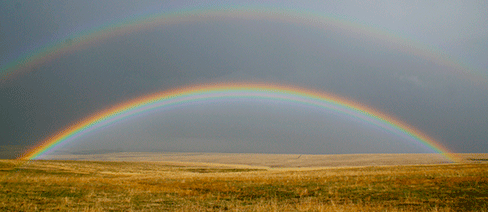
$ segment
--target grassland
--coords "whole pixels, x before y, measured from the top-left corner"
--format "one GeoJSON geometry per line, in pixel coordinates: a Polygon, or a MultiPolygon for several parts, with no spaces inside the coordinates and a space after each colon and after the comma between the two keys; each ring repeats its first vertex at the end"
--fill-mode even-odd
{"type": "Polygon", "coordinates": [[[32,161],[28,163],[12,160],[0,160],[0,211],[68,210],[73,211],[158,211],[162,210],[183,211],[375,211],[488,211],[488,163],[481,161],[470,163],[434,165],[381,166],[330,168],[310,170],[284,169],[235,168],[228,166],[209,166],[156,162],[107,162],[75,161],[32,161]]]}

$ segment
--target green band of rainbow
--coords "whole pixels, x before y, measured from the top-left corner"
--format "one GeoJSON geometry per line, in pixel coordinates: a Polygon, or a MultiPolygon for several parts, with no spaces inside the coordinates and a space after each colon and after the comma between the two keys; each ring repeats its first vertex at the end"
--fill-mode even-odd
{"type": "Polygon", "coordinates": [[[204,101],[227,100],[253,100],[276,101],[287,103],[294,103],[328,110],[339,114],[348,116],[359,119],[369,124],[374,125],[405,139],[428,148],[434,152],[442,154],[448,159],[454,162],[460,161],[450,151],[438,142],[412,127],[392,117],[360,104],[326,93],[313,91],[295,87],[267,84],[229,83],[227,84],[216,84],[202,85],[167,91],[132,100],[100,112],[77,123],[72,125],[44,141],[39,145],[26,153],[18,159],[29,160],[36,159],[43,155],[53,151],[61,145],[75,140],[82,136],[115,122],[123,120],[133,116],[158,109],[177,107],[182,106],[186,104],[197,103],[204,101]]]}
{"type": "Polygon", "coordinates": [[[349,21],[339,17],[329,16],[309,10],[299,10],[288,8],[281,8],[262,6],[231,6],[221,7],[213,6],[204,8],[188,8],[175,11],[167,11],[159,13],[155,13],[134,17],[115,23],[106,23],[81,32],[74,33],[55,42],[49,43],[41,47],[28,52],[16,59],[0,67],[0,82],[20,73],[32,71],[34,67],[63,55],[89,47],[102,40],[136,31],[149,29],[181,23],[215,20],[237,19],[258,20],[266,20],[303,25],[326,30],[337,28],[344,30],[351,34],[355,34],[380,40],[389,47],[430,60],[443,67],[446,72],[452,72],[474,82],[483,84],[487,82],[486,77],[447,55],[438,49],[420,43],[406,37],[349,21]]]}

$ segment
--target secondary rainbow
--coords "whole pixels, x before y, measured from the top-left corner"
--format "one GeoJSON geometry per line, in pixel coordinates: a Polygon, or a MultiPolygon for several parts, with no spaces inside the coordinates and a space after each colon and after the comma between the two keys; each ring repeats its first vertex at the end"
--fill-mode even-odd
{"type": "Polygon", "coordinates": [[[0,82],[11,78],[10,76],[33,70],[35,66],[42,64],[61,56],[92,46],[96,43],[110,38],[141,30],[148,30],[154,28],[182,23],[215,20],[240,19],[257,20],[266,20],[303,25],[326,30],[335,29],[341,29],[346,31],[350,34],[354,34],[381,40],[389,47],[425,58],[444,67],[445,72],[452,72],[478,83],[483,83],[487,81],[485,76],[473,71],[464,64],[460,63],[438,49],[417,42],[405,36],[401,36],[394,33],[363,25],[335,16],[313,11],[309,9],[298,9],[260,5],[246,6],[212,6],[197,8],[186,8],[178,10],[132,16],[122,21],[114,23],[107,23],[82,31],[76,32],[35,49],[29,51],[0,67],[0,82]]]}
{"type": "Polygon", "coordinates": [[[297,104],[331,111],[337,114],[351,117],[376,126],[386,131],[428,148],[433,152],[441,154],[455,163],[459,159],[440,143],[431,138],[420,131],[384,113],[352,101],[326,93],[296,87],[271,84],[239,83],[226,83],[221,84],[209,84],[187,87],[154,94],[132,100],[97,113],[72,125],[41,142],[38,146],[27,152],[18,159],[32,160],[49,153],[66,143],[71,142],[87,134],[119,121],[151,111],[163,109],[169,109],[189,104],[196,104],[211,101],[257,101],[276,101],[288,104],[297,104]]]}

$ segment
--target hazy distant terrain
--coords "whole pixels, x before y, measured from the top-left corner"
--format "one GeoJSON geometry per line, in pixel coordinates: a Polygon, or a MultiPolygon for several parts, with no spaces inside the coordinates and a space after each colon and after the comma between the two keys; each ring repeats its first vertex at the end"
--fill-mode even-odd
{"type": "MultiPolygon", "coordinates": [[[[125,161],[138,162],[147,161],[195,163],[235,165],[268,168],[288,168],[311,167],[345,167],[368,166],[397,165],[438,164],[451,163],[446,158],[439,154],[333,154],[329,155],[287,154],[265,154],[243,153],[165,153],[143,152],[120,152],[116,153],[84,154],[51,155],[45,156],[41,159],[52,160],[71,160],[94,161],[125,161]]],[[[459,154],[467,162],[481,162],[488,157],[487,153],[479,154],[459,154]]]]}

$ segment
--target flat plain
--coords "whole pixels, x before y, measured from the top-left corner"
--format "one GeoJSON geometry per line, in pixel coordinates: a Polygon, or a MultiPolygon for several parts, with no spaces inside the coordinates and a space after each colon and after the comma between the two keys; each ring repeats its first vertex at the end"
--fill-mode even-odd
{"type": "Polygon", "coordinates": [[[488,154],[462,154],[463,160],[458,163],[447,163],[444,158],[434,154],[323,155],[287,155],[200,153],[112,153],[93,155],[70,155],[69,161],[66,155],[48,160],[25,161],[15,160],[0,160],[0,211],[34,211],[38,210],[79,211],[158,211],[164,210],[177,211],[394,211],[488,211],[488,154]]]}
{"type": "MultiPolygon", "coordinates": [[[[332,167],[347,167],[370,166],[400,165],[441,164],[452,163],[449,159],[439,154],[326,154],[322,155],[304,154],[270,154],[248,153],[200,153],[170,152],[117,152],[115,153],[89,154],[75,154],[51,155],[43,157],[43,159],[50,160],[66,160],[89,161],[110,161],[143,162],[163,162],[187,164],[226,165],[255,168],[309,168],[332,167]]],[[[488,158],[488,154],[479,153],[477,154],[472,153],[470,154],[456,154],[464,162],[472,162],[478,159],[488,158]]]]}

